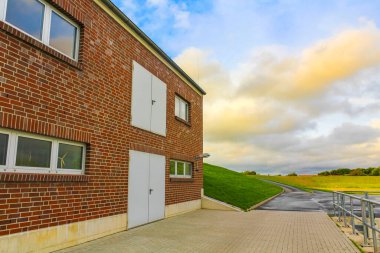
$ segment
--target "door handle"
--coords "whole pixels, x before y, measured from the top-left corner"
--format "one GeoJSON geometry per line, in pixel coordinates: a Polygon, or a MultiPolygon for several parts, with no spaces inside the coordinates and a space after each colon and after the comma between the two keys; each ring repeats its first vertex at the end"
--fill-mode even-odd
{"type": "Polygon", "coordinates": [[[152,100],[152,105],[155,105],[153,104],[157,102],[154,100],[152,100]]]}
{"type": "Polygon", "coordinates": [[[151,195],[153,191],[153,189],[149,189],[149,194],[151,195]]]}

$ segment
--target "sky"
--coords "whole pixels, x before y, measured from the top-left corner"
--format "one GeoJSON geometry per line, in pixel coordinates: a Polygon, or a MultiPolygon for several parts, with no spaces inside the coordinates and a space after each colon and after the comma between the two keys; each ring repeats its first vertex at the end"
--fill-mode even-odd
{"type": "Polygon", "coordinates": [[[206,90],[207,94],[204,98],[204,151],[212,155],[206,162],[230,168],[238,171],[253,170],[265,174],[286,174],[292,172],[311,174],[324,170],[344,167],[348,168],[380,166],[380,11],[380,1],[364,0],[351,1],[311,0],[233,0],[178,1],[168,0],[114,0],[115,4],[190,75],[198,83],[206,90]]]}

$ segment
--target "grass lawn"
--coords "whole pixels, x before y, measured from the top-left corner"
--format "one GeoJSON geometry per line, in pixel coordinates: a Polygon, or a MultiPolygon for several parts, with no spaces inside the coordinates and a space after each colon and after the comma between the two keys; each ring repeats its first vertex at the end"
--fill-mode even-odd
{"type": "Polygon", "coordinates": [[[302,189],[310,191],[312,189],[328,191],[380,191],[380,176],[308,176],[263,176],[250,176],[258,179],[265,179],[282,183],[296,187],[302,189]]]}
{"type": "Polygon", "coordinates": [[[253,177],[243,175],[243,174],[220,167],[204,163],[204,191],[206,196],[225,202],[240,208],[246,210],[256,204],[281,192],[282,188],[259,180],[253,177]]]}

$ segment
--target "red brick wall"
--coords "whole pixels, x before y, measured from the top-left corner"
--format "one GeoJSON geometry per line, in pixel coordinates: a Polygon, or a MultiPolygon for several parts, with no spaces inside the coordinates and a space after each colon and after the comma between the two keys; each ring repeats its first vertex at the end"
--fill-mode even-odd
{"type": "Polygon", "coordinates": [[[132,149],[166,155],[167,160],[166,165],[166,205],[199,199],[202,186],[202,163],[198,162],[199,171],[194,171],[194,180],[183,182],[169,181],[169,158],[191,161],[196,156],[202,153],[202,97],[193,90],[93,2],[88,0],[71,1],[57,0],[55,2],[77,21],[82,27],[80,55],[79,63],[73,62],[56,52],[0,22],[0,126],[17,130],[88,143],[85,176],[8,174],[0,172],[0,235],[8,234],[118,214],[127,212],[129,150],[132,149]],[[167,137],[162,137],[130,126],[131,108],[132,64],[134,59],[167,84],[168,89],[167,116],[167,137]],[[175,119],[174,112],[174,98],[176,92],[191,103],[191,127],[175,119]]]}

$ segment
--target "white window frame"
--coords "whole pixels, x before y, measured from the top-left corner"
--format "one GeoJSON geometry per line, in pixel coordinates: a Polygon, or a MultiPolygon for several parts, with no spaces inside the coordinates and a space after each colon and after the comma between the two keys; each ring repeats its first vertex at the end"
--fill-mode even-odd
{"type": "MultiPolygon", "coordinates": [[[[179,101],[178,105],[179,105],[178,111],[178,115],[176,112],[177,112],[176,108],[175,109],[175,116],[178,117],[183,120],[187,122],[189,122],[190,116],[189,118],[190,110],[190,106],[189,102],[188,102],[180,97],[181,96],[175,95],[175,99],[179,101]],[[181,115],[181,110],[182,106],[186,106],[185,115],[181,115]]],[[[176,107],[177,105],[176,101],[175,100],[175,108],[176,107]]]]}
{"type": "Polygon", "coordinates": [[[43,38],[39,39],[29,34],[21,29],[6,21],[6,17],[7,5],[8,0],[0,0],[0,20],[11,26],[15,29],[23,33],[24,33],[49,47],[50,48],[66,56],[75,61],[78,61],[79,51],[80,27],[74,22],[67,17],[58,10],[46,2],[41,0],[36,0],[44,5],[44,14],[42,28],[42,37],[43,38]],[[54,12],[76,28],[76,33],[74,49],[74,57],[66,54],[60,51],[49,44],[50,40],[50,32],[51,26],[52,10],[54,12]]]}
{"type": "Polygon", "coordinates": [[[0,163],[0,171],[8,167],[6,166],[9,164],[10,150],[10,145],[11,139],[9,133],[5,132],[1,130],[0,129],[0,133],[3,134],[7,134],[8,136],[8,143],[6,157],[6,163],[5,165],[1,165],[0,163]]]}
{"type": "Polygon", "coordinates": [[[26,133],[18,131],[5,129],[0,129],[0,134],[8,134],[8,145],[7,150],[6,165],[0,165],[0,173],[3,172],[31,173],[54,174],[76,174],[83,175],[85,171],[86,144],[47,137],[35,134],[26,133]],[[50,160],[50,168],[29,167],[25,166],[16,166],[17,149],[18,141],[19,137],[31,138],[37,140],[48,141],[52,143],[51,149],[50,160]],[[76,146],[82,147],[82,162],[80,170],[70,169],[60,169],[57,165],[58,160],[59,144],[61,143],[76,146]]]}
{"type": "Polygon", "coordinates": [[[171,178],[192,178],[193,174],[193,164],[191,162],[187,162],[178,160],[170,160],[169,167],[169,173],[171,178]],[[177,170],[178,163],[183,163],[184,165],[184,174],[182,175],[178,175],[177,170]],[[170,174],[170,164],[171,162],[175,162],[175,173],[174,175],[170,174]],[[186,164],[190,164],[191,168],[190,172],[192,173],[189,175],[185,175],[185,170],[186,172],[185,168],[186,164]]]}

